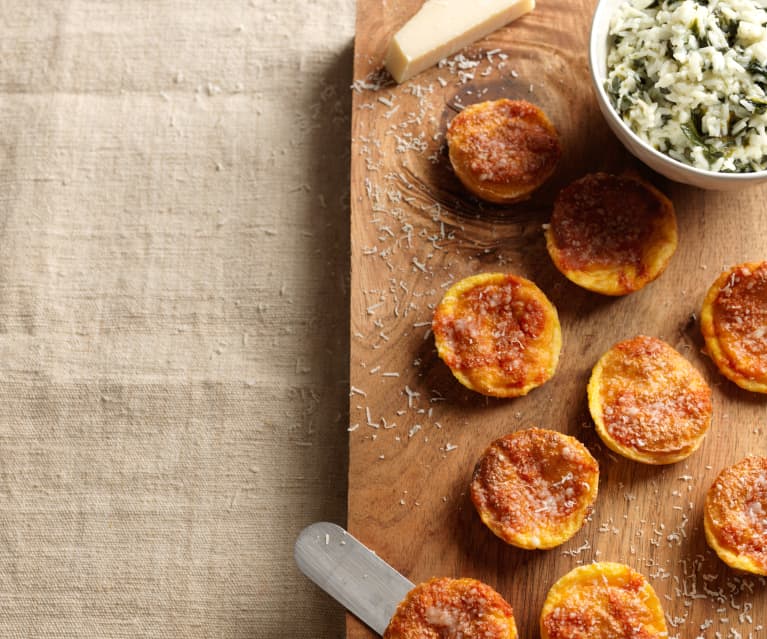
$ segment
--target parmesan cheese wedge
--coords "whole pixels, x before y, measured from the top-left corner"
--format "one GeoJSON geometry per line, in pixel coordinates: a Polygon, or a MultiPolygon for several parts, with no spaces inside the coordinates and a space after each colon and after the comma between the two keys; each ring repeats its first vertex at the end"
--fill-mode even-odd
{"type": "Polygon", "coordinates": [[[419,11],[396,33],[389,46],[385,60],[385,66],[398,83],[403,82],[475,41],[480,39],[533,9],[536,0],[426,0],[419,11]]]}

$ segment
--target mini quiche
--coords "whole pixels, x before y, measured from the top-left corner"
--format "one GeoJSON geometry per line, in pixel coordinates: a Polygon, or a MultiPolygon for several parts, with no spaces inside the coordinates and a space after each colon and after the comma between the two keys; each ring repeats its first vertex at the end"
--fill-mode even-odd
{"type": "Polygon", "coordinates": [[[438,353],[459,381],[468,388],[486,395],[500,397],[514,397],[523,395],[550,379],[557,366],[562,339],[557,311],[542,291],[532,282],[516,275],[500,273],[485,273],[463,279],[449,289],[436,309],[432,323],[432,328],[438,353]]]}
{"type": "Polygon", "coordinates": [[[767,262],[757,262],[738,265],[720,274],[707,293],[701,312],[701,328],[707,351],[723,375],[746,390],[767,394],[767,262]]]}
{"type": "Polygon", "coordinates": [[[447,578],[435,578],[414,587],[399,605],[383,635],[383,639],[420,639],[448,637],[482,637],[488,639],[517,639],[517,631],[512,607],[491,587],[479,581],[468,578],[455,579],[447,578]]]}
{"type": "Polygon", "coordinates": [[[677,228],[675,211],[672,202],[651,185],[637,178],[597,173],[587,175],[564,188],[556,199],[550,223],[545,229],[547,249],[557,269],[570,280],[585,289],[605,295],[618,296],[637,291],[656,278],[664,271],[677,247],[677,228]]]}
{"type": "Polygon", "coordinates": [[[558,580],[550,590],[544,603],[540,619],[540,639],[666,639],[668,635],[662,606],[653,588],[642,575],[623,564],[610,562],[599,562],[575,568],[558,580]]]}
{"type": "Polygon", "coordinates": [[[555,431],[540,429],[526,429],[505,436],[492,443],[476,465],[470,488],[471,498],[483,522],[500,538],[512,545],[526,549],[548,549],[564,543],[579,530],[590,513],[597,495],[599,474],[598,464],[583,444],[573,437],[555,431]]]}
{"type": "Polygon", "coordinates": [[[709,545],[725,563],[731,567],[761,575],[767,575],[767,457],[750,456],[723,470],[707,492],[704,510],[704,531],[709,545]]]}
{"type": "Polygon", "coordinates": [[[561,154],[558,135],[553,125],[539,107],[522,100],[501,99],[470,105],[454,117],[447,129],[447,141],[450,161],[457,176],[467,189],[479,198],[496,203],[510,203],[525,199],[553,174],[561,154]]]}
{"type": "Polygon", "coordinates": [[[627,458],[649,464],[670,464],[686,458],[699,447],[711,422],[712,404],[710,388],[700,373],[679,353],[668,344],[657,338],[640,335],[617,344],[601,357],[593,369],[588,386],[588,404],[598,435],[610,449],[627,458]]]}

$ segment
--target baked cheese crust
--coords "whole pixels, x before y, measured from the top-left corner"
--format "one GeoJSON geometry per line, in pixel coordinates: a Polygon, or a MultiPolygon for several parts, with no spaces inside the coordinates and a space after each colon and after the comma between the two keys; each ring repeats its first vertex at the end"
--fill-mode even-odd
{"type": "Polygon", "coordinates": [[[594,367],[588,386],[588,404],[599,436],[610,449],[627,458],[649,464],[667,464],[676,462],[689,456],[699,447],[710,425],[712,411],[711,390],[702,376],[681,354],[660,339],[640,335],[617,344],[604,354],[594,367]]]}
{"type": "Polygon", "coordinates": [[[540,429],[526,429],[502,437],[491,444],[476,465],[470,489],[471,498],[483,522],[500,538],[512,545],[527,549],[548,549],[564,543],[578,531],[591,511],[598,492],[599,465],[583,444],[573,437],[555,431],[540,429]]]}
{"type": "Polygon", "coordinates": [[[668,635],[662,607],[654,590],[644,577],[627,566],[619,563],[603,562],[577,567],[558,580],[550,590],[544,603],[540,619],[540,639],[665,639],[668,635]]]}
{"type": "Polygon", "coordinates": [[[453,118],[447,129],[447,138],[450,161],[457,176],[467,189],[479,198],[497,203],[510,203],[527,198],[553,174],[561,154],[559,138],[555,128],[540,108],[523,100],[499,99],[470,105],[453,118]]]}
{"type": "Polygon", "coordinates": [[[677,247],[677,227],[675,211],[672,202],[652,185],[638,178],[595,173],[577,180],[562,190],[556,199],[550,223],[545,230],[547,249],[557,269],[570,280],[583,288],[605,295],[618,296],[637,291],[656,278],[664,271],[677,247]]]}
{"type": "Polygon", "coordinates": [[[767,262],[753,262],[736,266],[720,274],[707,293],[701,312],[701,331],[705,340],[707,351],[723,375],[744,389],[755,392],[767,393],[767,262]]]}
{"type": "Polygon", "coordinates": [[[460,383],[482,394],[499,397],[521,396],[550,379],[556,369],[562,342],[560,326],[556,309],[541,290],[532,282],[516,275],[500,273],[485,273],[463,279],[448,290],[435,311],[432,327],[438,352],[460,383]]]}
{"type": "Polygon", "coordinates": [[[491,587],[477,580],[468,578],[455,579],[447,578],[435,578],[414,587],[399,605],[384,634],[383,639],[440,639],[448,637],[481,637],[487,639],[517,639],[517,631],[512,607],[491,587]]]}
{"type": "Polygon", "coordinates": [[[709,545],[725,563],[734,568],[762,575],[767,575],[767,457],[751,456],[721,471],[707,493],[704,510],[704,531],[709,545]]]}

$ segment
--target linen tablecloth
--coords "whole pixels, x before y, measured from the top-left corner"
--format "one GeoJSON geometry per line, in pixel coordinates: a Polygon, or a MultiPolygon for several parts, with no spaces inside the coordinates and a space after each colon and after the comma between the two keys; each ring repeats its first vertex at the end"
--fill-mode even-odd
{"type": "Polygon", "coordinates": [[[221,0],[213,3],[184,0],[0,0],[0,579],[0,635],[4,637],[337,637],[343,634],[343,613],[294,568],[291,545],[302,526],[318,518],[345,523],[346,479],[348,203],[349,124],[354,4],[349,0],[221,0]]]}

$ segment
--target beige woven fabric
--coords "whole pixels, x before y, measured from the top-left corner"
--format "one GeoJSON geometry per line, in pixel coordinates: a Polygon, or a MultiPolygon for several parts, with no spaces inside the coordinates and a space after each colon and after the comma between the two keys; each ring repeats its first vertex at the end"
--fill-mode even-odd
{"type": "Polygon", "coordinates": [[[0,636],[4,638],[67,637],[337,637],[343,634],[343,613],[294,569],[291,544],[302,526],[318,518],[345,522],[347,364],[348,163],[353,1],[219,0],[210,3],[187,0],[0,0],[0,543],[0,636]]]}

